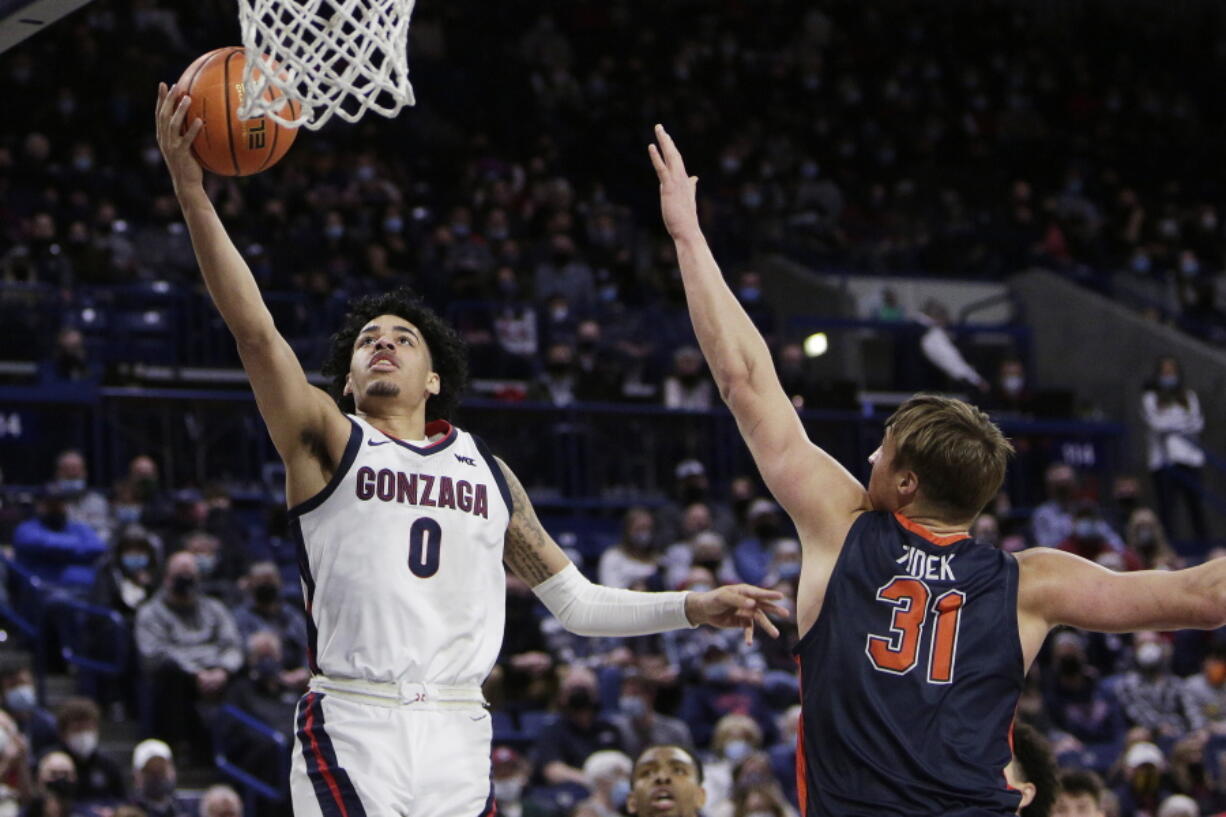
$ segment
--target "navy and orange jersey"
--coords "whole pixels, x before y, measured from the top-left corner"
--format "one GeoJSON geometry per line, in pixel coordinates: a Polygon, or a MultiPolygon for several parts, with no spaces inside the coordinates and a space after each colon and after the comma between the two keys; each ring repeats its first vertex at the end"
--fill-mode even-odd
{"type": "Polygon", "coordinates": [[[1016,613],[1018,568],[1013,557],[964,536],[938,537],[900,514],[865,512],[853,523],[832,574],[818,619],[794,649],[801,669],[802,720],[797,759],[798,787],[804,817],[870,817],[940,815],[946,817],[985,817],[1015,813],[1021,795],[1008,787],[1002,772],[1011,759],[1011,726],[1025,675],[1016,613]]]}

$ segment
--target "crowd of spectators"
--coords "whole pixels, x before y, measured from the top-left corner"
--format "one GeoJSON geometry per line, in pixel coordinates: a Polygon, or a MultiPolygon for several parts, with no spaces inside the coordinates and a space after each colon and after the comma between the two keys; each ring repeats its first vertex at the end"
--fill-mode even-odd
{"type": "MultiPolygon", "coordinates": [[[[538,388],[553,399],[612,394],[701,405],[704,395],[664,384],[678,349],[690,342],[675,259],[660,227],[644,145],[654,121],[667,120],[700,176],[703,213],[717,256],[736,274],[762,249],[792,248],[810,262],[856,269],[999,277],[1035,263],[1144,283],[1159,314],[1181,314],[1209,327],[1220,319],[1217,294],[1226,247],[1214,137],[1221,123],[1224,14],[1210,5],[1155,10],[1167,25],[1146,24],[1096,4],[1045,11],[1009,0],[941,5],[834,3],[820,9],[793,2],[672,3],[660,10],[632,0],[558,6],[544,2],[494,9],[466,3],[416,10],[411,51],[420,104],[392,122],[376,117],[303,135],[281,167],[241,182],[211,177],[208,188],[264,288],[307,294],[282,320],[306,337],[327,330],[311,321],[334,296],[407,283],[449,308],[474,347],[474,370],[495,377],[543,377],[538,388]],[[1156,49],[1172,57],[1153,67],[1131,56],[1156,49]],[[587,359],[556,346],[592,343],[587,359]]],[[[216,0],[172,8],[130,0],[87,9],[5,55],[0,64],[0,95],[21,114],[22,128],[0,132],[0,280],[43,283],[67,294],[91,284],[166,281],[177,287],[199,287],[193,256],[149,127],[152,78],[172,79],[197,53],[237,39],[233,8],[216,0]],[[75,56],[71,80],[38,69],[68,51],[75,56]]],[[[750,313],[762,312],[762,290],[752,272],[732,279],[750,313]]],[[[68,336],[55,366],[81,375],[80,337],[68,336]]]]}

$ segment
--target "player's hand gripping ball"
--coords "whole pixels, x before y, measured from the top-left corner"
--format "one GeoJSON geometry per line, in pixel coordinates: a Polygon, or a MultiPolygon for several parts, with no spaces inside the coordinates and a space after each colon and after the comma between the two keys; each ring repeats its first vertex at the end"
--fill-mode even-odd
{"type": "MultiPolygon", "coordinates": [[[[245,94],[242,80],[246,59],[243,47],[232,46],[214,50],[199,57],[184,71],[177,84],[177,92],[190,97],[189,108],[183,121],[184,133],[197,116],[205,123],[192,145],[192,153],[204,168],[216,174],[228,176],[246,176],[268,169],[283,157],[296,137],[298,130],[284,127],[267,116],[241,121],[236,114],[245,94]]],[[[299,104],[291,99],[287,104],[286,118],[297,117],[299,104]]],[[[283,94],[271,84],[264,93],[264,99],[274,100],[283,94]]]]}

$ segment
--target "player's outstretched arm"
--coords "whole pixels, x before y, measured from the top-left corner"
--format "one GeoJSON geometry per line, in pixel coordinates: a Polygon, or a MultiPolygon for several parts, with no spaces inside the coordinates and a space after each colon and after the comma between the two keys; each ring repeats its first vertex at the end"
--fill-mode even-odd
{"type": "Polygon", "coordinates": [[[839,546],[848,520],[855,512],[870,507],[864,487],[834,459],[808,439],[798,415],[779,382],[768,346],[726,283],[702,233],[697,215],[696,194],[697,178],[688,175],[677,147],[661,125],[655,127],[658,144],[649,146],[649,155],[659,178],[662,216],[675,245],[692,322],[700,345],[724,401],[728,404],[767,487],[796,523],[806,541],[829,541],[839,546]],[[833,538],[822,535],[828,531],[840,534],[833,538]]]}
{"type": "Polygon", "coordinates": [[[626,636],[643,635],[707,624],[714,626],[745,628],[747,641],[751,639],[755,623],[772,636],[778,636],[778,631],[767,617],[767,612],[787,616],[787,611],[774,603],[782,598],[782,593],[742,584],[727,586],[703,593],[685,592],[651,593],[604,587],[592,583],[581,574],[561,548],[543,528],[521,483],[505,463],[499,458],[498,463],[509,486],[513,504],[512,515],[505,540],[504,561],[536,594],[569,631],[586,636],[626,636]]]}
{"type": "Polygon", "coordinates": [[[156,113],[157,140],[174,184],[175,193],[181,207],[207,289],[237,343],[238,350],[273,441],[287,465],[303,450],[303,438],[325,442],[329,451],[343,451],[349,427],[331,399],[324,392],[311,386],[293,351],[278,332],[250,270],[229,237],[204,188],[202,169],[189,150],[203,123],[198,119],[183,132],[188,100],[186,96],[176,103],[174,89],[160,83],[156,113]]]}
{"type": "Polygon", "coordinates": [[[1066,625],[1099,632],[1131,632],[1143,630],[1213,629],[1226,625],[1226,558],[1216,559],[1195,567],[1173,571],[1149,571],[1115,572],[1075,555],[1052,548],[1035,548],[1016,554],[1019,565],[1019,618],[1028,659],[1034,657],[1051,627],[1066,625]]]}

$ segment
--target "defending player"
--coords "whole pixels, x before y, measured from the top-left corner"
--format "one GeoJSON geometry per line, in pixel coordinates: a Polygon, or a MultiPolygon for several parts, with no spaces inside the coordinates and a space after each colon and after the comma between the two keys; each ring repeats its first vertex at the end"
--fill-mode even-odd
{"type": "Polygon", "coordinates": [[[658,175],[664,222],[676,246],[691,318],[708,364],[767,485],[795,523],[804,549],[797,603],[802,704],[800,796],[805,817],[957,815],[1007,815],[1017,810],[1020,794],[1007,787],[1002,772],[1010,760],[1009,731],[1025,673],[1050,630],[1058,624],[1114,633],[1144,629],[1215,628],[1226,624],[1226,559],[1182,571],[1115,573],[1068,553],[1042,547],[1013,556],[973,542],[967,527],[1002,484],[1010,445],[984,413],[960,401],[925,394],[906,401],[888,421],[882,443],[870,458],[872,469],[867,490],[833,458],[809,441],[793,406],[779,384],[768,348],[728,288],[700,230],[695,199],[697,179],[688,176],[678,149],[659,125],[649,154],[658,175]]]}
{"type": "Polygon", "coordinates": [[[308,611],[310,690],[299,703],[291,783],[295,815],[461,817],[491,814],[490,723],[479,688],[495,662],[503,636],[505,593],[504,559],[570,631],[590,635],[631,635],[708,624],[773,629],[765,615],[780,594],[740,584],[706,593],[636,593],[588,583],[542,528],[519,481],[479,440],[445,422],[462,388],[466,367],[457,335],[418,301],[398,293],[352,303],[326,368],[334,377],[334,397],[311,386],[287,342],[278,334],[251,272],[233,245],[202,186],[202,171],[188,149],[200,121],[181,134],[186,105],[162,84],[157,107],[157,134],[208,290],[234,337],[268,431],[286,467],[286,490],[308,611]],[[336,400],[354,407],[347,416],[336,400]]]}

